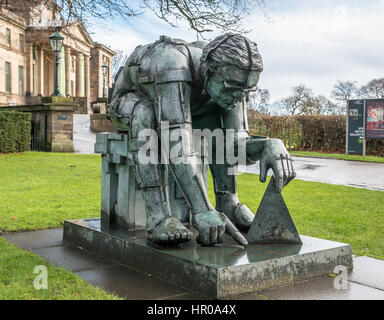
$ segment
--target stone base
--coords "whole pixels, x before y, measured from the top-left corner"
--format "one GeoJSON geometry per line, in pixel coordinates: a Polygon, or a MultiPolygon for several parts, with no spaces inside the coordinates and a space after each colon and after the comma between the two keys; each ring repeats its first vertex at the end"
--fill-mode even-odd
{"type": "Polygon", "coordinates": [[[137,231],[127,232],[121,229],[100,230],[100,218],[91,219],[64,221],[64,243],[82,247],[92,251],[96,254],[111,258],[158,278],[210,298],[227,298],[242,294],[293,283],[332,273],[336,265],[342,265],[352,270],[352,257],[350,245],[305,236],[301,236],[302,245],[250,245],[244,249],[227,236],[224,244],[213,247],[200,247],[194,239],[182,247],[161,249],[150,246],[147,242],[143,231],[137,231]]]}

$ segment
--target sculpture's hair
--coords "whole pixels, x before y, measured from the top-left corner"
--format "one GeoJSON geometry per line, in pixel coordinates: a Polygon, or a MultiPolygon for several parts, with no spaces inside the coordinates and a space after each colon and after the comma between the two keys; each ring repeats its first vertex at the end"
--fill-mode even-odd
{"type": "Polygon", "coordinates": [[[208,44],[204,49],[200,60],[202,75],[205,77],[207,70],[216,71],[218,67],[221,67],[230,65],[234,65],[242,69],[249,70],[255,70],[261,72],[263,69],[263,65],[261,56],[258,51],[256,43],[253,42],[240,34],[228,33],[217,37],[208,44]]]}

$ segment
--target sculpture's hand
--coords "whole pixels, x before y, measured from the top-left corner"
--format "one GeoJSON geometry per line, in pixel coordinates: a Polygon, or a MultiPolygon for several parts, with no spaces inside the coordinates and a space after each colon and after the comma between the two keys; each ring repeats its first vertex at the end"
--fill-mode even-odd
{"type": "Polygon", "coordinates": [[[293,164],[293,161],[290,155],[287,151],[282,141],[278,139],[267,139],[264,143],[264,148],[261,155],[260,164],[260,181],[264,183],[266,180],[267,175],[267,171],[271,168],[275,177],[276,183],[276,191],[281,192],[284,186],[286,186],[296,175],[293,164]]]}
{"type": "Polygon", "coordinates": [[[204,246],[208,246],[216,244],[223,243],[226,224],[215,210],[211,210],[206,212],[194,214],[192,223],[194,228],[200,233],[197,238],[197,242],[204,246]]]}

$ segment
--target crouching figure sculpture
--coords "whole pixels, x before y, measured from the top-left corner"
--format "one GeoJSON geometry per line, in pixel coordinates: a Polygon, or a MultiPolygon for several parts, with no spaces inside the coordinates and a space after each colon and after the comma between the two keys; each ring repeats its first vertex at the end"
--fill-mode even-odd
{"type": "MultiPolygon", "coordinates": [[[[216,153],[218,149],[228,149],[230,144],[226,135],[224,145],[218,145],[213,140],[210,168],[213,177],[216,202],[215,209],[209,201],[203,175],[193,149],[193,129],[232,129],[235,137],[248,132],[247,121],[247,96],[251,90],[255,89],[263,68],[262,60],[255,43],[240,34],[227,33],[216,38],[208,43],[200,41],[191,43],[163,36],[157,42],[137,47],[128,59],[125,66],[116,78],[108,110],[109,115],[127,126],[129,151],[134,164],[136,180],[143,192],[146,215],[146,236],[149,241],[158,245],[172,245],[189,241],[192,237],[192,232],[172,214],[172,209],[169,204],[165,174],[170,170],[190,207],[192,225],[198,232],[197,242],[205,246],[215,245],[223,242],[225,229],[231,224],[232,236],[238,230],[245,232],[250,228],[254,215],[246,206],[239,202],[236,184],[236,164],[226,161],[217,161],[216,153]],[[159,137],[161,154],[165,138],[171,150],[179,141],[172,139],[173,133],[183,131],[181,155],[184,161],[176,162],[170,157],[169,163],[143,163],[139,157],[140,149],[146,142],[139,138],[141,130],[152,129],[161,134],[161,129],[166,122],[168,129],[167,137],[159,137]]],[[[280,192],[295,176],[292,160],[284,145],[280,140],[257,136],[246,136],[245,140],[245,160],[249,165],[260,160],[260,181],[265,182],[268,169],[272,168],[276,183],[275,189],[280,192]]],[[[235,153],[241,152],[234,138],[233,148],[235,153]]]]}

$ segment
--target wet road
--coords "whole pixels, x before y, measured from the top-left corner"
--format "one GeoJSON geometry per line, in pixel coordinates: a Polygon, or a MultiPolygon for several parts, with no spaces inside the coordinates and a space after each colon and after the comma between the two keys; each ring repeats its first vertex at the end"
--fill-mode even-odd
{"type": "MultiPolygon", "coordinates": [[[[296,179],[321,182],[325,183],[372,189],[377,190],[384,191],[384,164],[353,161],[348,161],[332,159],[328,159],[301,157],[293,157],[295,169],[297,174],[296,179]]],[[[254,165],[240,168],[239,170],[246,172],[257,174],[259,173],[259,162],[254,165]]],[[[271,169],[268,173],[271,174],[271,169]]]]}
{"type": "MultiPolygon", "coordinates": [[[[295,161],[294,163],[297,174],[296,179],[321,182],[325,183],[372,189],[377,190],[384,191],[384,164],[327,159],[300,157],[293,157],[295,161]]],[[[96,140],[96,135],[89,128],[90,124],[89,115],[74,115],[74,135],[75,153],[91,154],[94,153],[94,144],[96,140]]],[[[242,171],[257,174],[259,173],[259,165],[257,162],[255,165],[239,168],[242,171]]],[[[270,169],[269,174],[272,174],[270,169]]]]}

